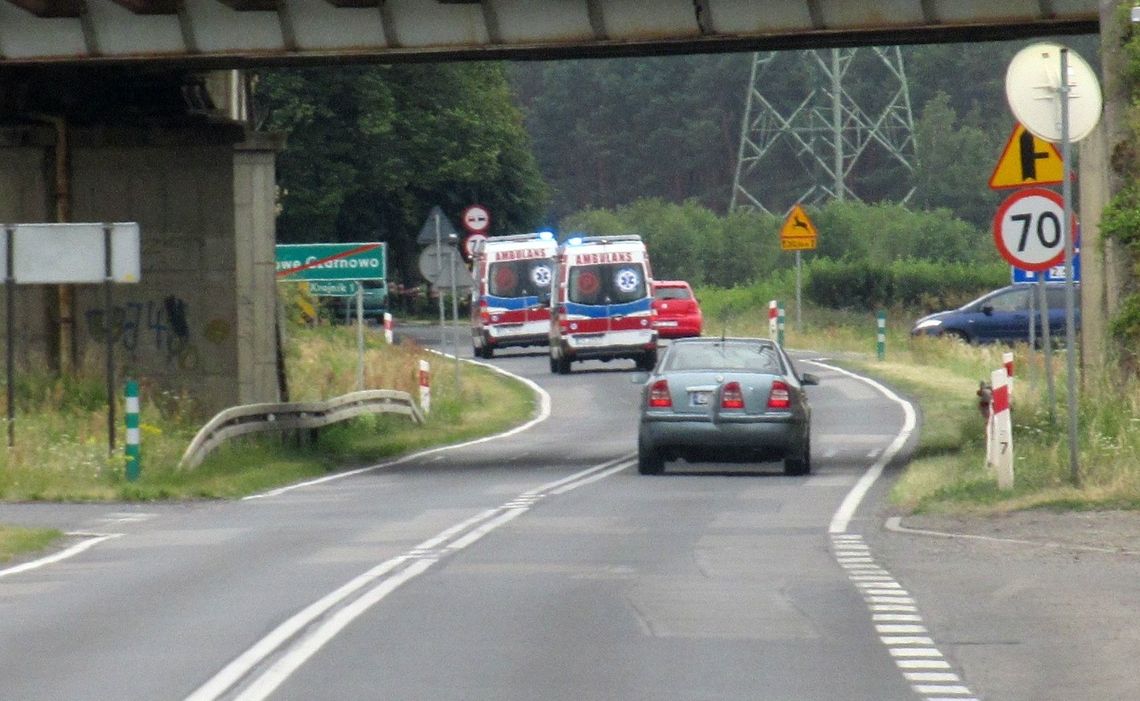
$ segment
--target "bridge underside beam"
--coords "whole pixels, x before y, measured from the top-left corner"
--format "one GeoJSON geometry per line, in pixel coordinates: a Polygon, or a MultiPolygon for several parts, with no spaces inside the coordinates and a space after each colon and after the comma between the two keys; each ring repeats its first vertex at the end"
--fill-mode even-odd
{"type": "Polygon", "coordinates": [[[240,67],[278,63],[324,63],[348,59],[382,61],[493,58],[550,58],[714,51],[767,50],[985,40],[1098,31],[1097,0],[1009,0],[1000,3],[962,2],[958,0],[766,0],[401,0],[0,0],[0,66],[24,64],[157,61],[191,68],[240,67]]]}

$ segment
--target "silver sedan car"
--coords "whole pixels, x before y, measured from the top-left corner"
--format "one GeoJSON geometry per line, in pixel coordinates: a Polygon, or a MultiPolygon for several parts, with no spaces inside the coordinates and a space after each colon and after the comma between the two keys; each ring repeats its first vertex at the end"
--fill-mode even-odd
{"type": "Polygon", "coordinates": [[[782,459],[787,475],[802,475],[810,472],[811,410],[803,387],[818,384],[818,377],[809,373],[798,374],[788,356],[778,344],[765,338],[699,338],[680,339],[670,344],[652,373],[636,373],[634,382],[643,382],[638,444],[640,474],[661,474],[666,461],[682,458],[689,462],[753,462],[782,459]]]}

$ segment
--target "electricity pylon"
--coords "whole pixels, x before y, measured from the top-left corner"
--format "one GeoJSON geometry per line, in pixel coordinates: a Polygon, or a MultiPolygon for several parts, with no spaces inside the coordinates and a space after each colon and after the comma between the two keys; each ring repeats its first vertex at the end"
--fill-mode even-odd
{"type": "MultiPolygon", "coordinates": [[[[730,206],[730,210],[742,207],[783,214],[797,203],[815,204],[827,200],[861,199],[851,181],[861,165],[873,171],[885,164],[898,166],[913,174],[914,127],[908,86],[899,47],[754,53],[730,206]],[[778,63],[787,66],[789,62],[802,62],[790,68],[803,76],[803,97],[782,95],[783,113],[764,90],[778,81],[765,81],[778,63]],[[861,73],[862,90],[857,94],[844,85],[858,58],[858,69],[874,75],[861,73]],[[795,174],[793,164],[798,164],[801,172],[795,174]]],[[[904,202],[914,193],[911,187],[899,199],[904,202]]],[[[790,82],[786,77],[777,83],[785,90],[790,82]]]]}

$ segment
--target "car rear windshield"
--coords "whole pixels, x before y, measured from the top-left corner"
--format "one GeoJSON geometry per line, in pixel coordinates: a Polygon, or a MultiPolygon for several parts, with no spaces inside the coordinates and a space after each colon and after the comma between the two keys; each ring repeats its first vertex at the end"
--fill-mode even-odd
{"type": "Polygon", "coordinates": [[[618,304],[642,299],[648,296],[643,266],[639,264],[621,263],[584,266],[576,266],[571,268],[568,281],[568,299],[572,302],[591,305],[618,304]]]}
{"type": "Polygon", "coordinates": [[[501,297],[517,297],[540,296],[548,292],[553,275],[553,259],[531,259],[529,260],[506,261],[493,263],[488,268],[488,294],[501,297]]]}
{"type": "Polygon", "coordinates": [[[684,287],[658,287],[654,289],[654,297],[659,300],[682,299],[690,299],[691,295],[688,289],[684,287]]]}
{"type": "Polygon", "coordinates": [[[741,370],[771,374],[783,374],[783,367],[778,354],[774,347],[766,344],[730,342],[715,342],[717,343],[677,344],[670,348],[662,367],[665,371],[713,370],[741,370]]]}

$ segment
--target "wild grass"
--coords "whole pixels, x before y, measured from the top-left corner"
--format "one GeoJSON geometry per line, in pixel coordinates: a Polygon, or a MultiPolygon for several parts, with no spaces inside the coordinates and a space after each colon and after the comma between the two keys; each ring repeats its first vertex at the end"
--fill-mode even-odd
{"type": "MultiPolygon", "coordinates": [[[[1140,381],[1087,372],[1077,380],[1077,468],[1075,476],[1069,458],[1066,358],[1063,348],[1052,354],[1053,390],[1050,394],[1044,354],[1027,346],[968,345],[949,339],[909,338],[906,330],[911,320],[899,315],[894,327],[889,330],[886,357],[880,361],[872,351],[856,352],[839,360],[898,389],[917,403],[921,413],[920,439],[912,462],[893,488],[891,499],[902,509],[915,512],[966,513],[992,513],[1029,509],[1140,509],[1140,381]],[[994,472],[985,466],[984,423],[977,405],[978,384],[1001,366],[1003,352],[1014,353],[1012,409],[1015,484],[1011,490],[999,490],[994,472]]],[[[824,348],[842,335],[830,333],[813,337],[811,333],[788,340],[808,348],[824,348]]],[[[873,332],[863,331],[843,339],[845,347],[873,348],[873,332]]]]}
{"type": "MultiPolygon", "coordinates": [[[[320,430],[316,443],[299,443],[294,435],[263,434],[229,443],[194,469],[179,469],[179,459],[204,420],[193,413],[191,400],[155,392],[144,384],[141,391],[141,473],[136,482],[125,479],[124,426],[116,426],[116,450],[108,450],[107,401],[100,368],[85,365],[73,378],[56,378],[44,368],[20,368],[14,446],[0,452],[0,499],[8,501],[136,501],[233,498],[414,450],[489,434],[524,421],[534,412],[534,399],[525,386],[485,369],[464,363],[457,386],[453,363],[411,343],[394,346],[384,344],[380,331],[368,329],[363,369],[364,387],[404,390],[418,400],[418,362],[426,358],[432,366],[432,410],[422,427],[400,415],[367,416],[320,430]]],[[[343,326],[303,327],[292,327],[286,346],[287,383],[292,401],[325,400],[357,389],[357,346],[355,329],[343,326]]],[[[116,397],[119,424],[123,416],[122,398],[116,397]]]]}
{"type": "Polygon", "coordinates": [[[61,538],[63,534],[59,530],[37,528],[37,529],[17,527],[0,524],[0,564],[11,562],[16,556],[26,553],[41,550],[57,539],[61,538]]]}
{"type": "MultiPolygon", "coordinates": [[[[528,389],[484,369],[462,363],[457,385],[454,362],[411,344],[387,346],[377,330],[368,330],[364,366],[365,386],[401,389],[417,396],[416,372],[419,360],[427,358],[433,367],[433,410],[422,428],[396,416],[368,417],[320,431],[318,442],[304,445],[289,437],[257,437],[228,444],[193,470],[178,469],[178,460],[201,423],[188,399],[142,387],[142,475],[135,483],[125,480],[124,429],[116,426],[116,451],[107,449],[106,397],[101,368],[87,362],[74,377],[60,378],[39,367],[20,368],[14,446],[0,453],[0,500],[127,501],[233,498],[435,445],[457,442],[519,424],[534,413],[534,399],[528,389]]],[[[1049,401],[1043,355],[1024,346],[1014,348],[1016,374],[1013,398],[1015,485],[1011,491],[999,491],[993,473],[985,467],[982,420],[976,405],[978,383],[1001,364],[1002,346],[969,346],[944,339],[911,339],[908,332],[916,313],[889,310],[885,359],[877,359],[875,314],[803,308],[798,321],[794,303],[785,303],[785,346],[813,351],[886,382],[916,402],[921,412],[920,440],[912,463],[893,488],[892,499],[902,510],[936,512],[992,512],[1031,508],[1077,509],[1140,508],[1140,383],[1085,376],[1079,390],[1079,473],[1073,481],[1068,460],[1064,353],[1053,354],[1054,394],[1049,401]]],[[[355,329],[343,326],[304,327],[291,325],[286,347],[290,399],[298,401],[331,398],[356,389],[357,358],[355,329]]],[[[700,290],[708,334],[768,335],[767,298],[782,292],[781,282],[770,289],[700,290]]]]}
{"type": "Polygon", "coordinates": [[[797,318],[793,287],[783,278],[765,285],[727,290],[697,290],[706,312],[706,334],[768,336],[768,299],[777,299],[785,310],[784,342],[787,348],[817,351],[839,363],[885,382],[917,404],[921,417],[920,438],[912,461],[894,487],[890,498],[902,510],[914,512],[991,513],[1028,509],[1140,509],[1140,381],[1087,372],[1077,380],[1078,466],[1075,480],[1069,459],[1065,350],[1056,350],[1050,360],[1054,379],[1051,397],[1044,354],[1027,346],[969,345],[949,339],[911,338],[908,331],[920,312],[887,309],[886,350],[884,359],[877,358],[876,309],[862,312],[820,309],[805,305],[797,318]],[[1015,480],[1013,490],[999,490],[994,472],[985,465],[984,426],[977,404],[977,386],[1002,364],[1002,353],[1013,351],[1015,372],[1012,405],[1015,480]]]}

